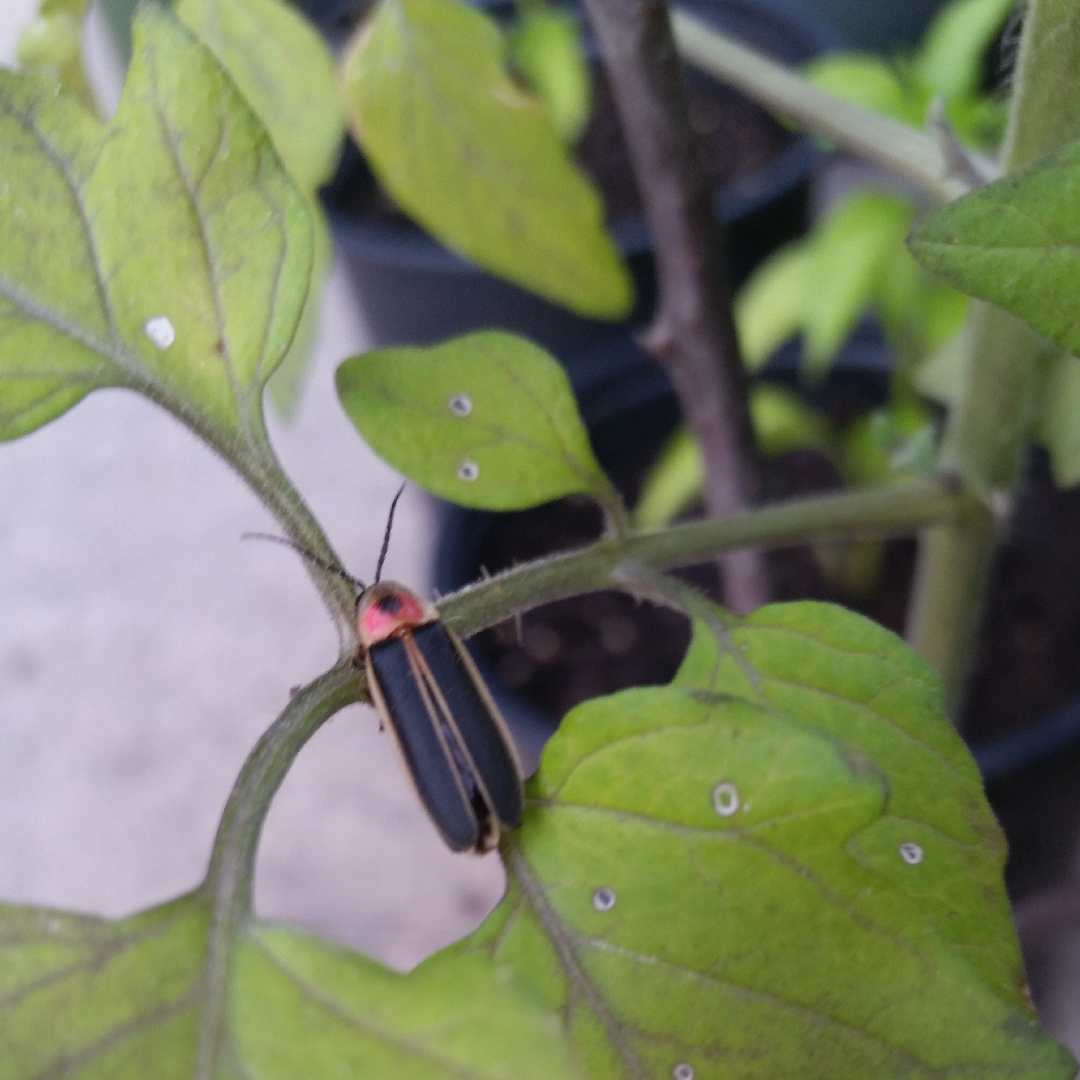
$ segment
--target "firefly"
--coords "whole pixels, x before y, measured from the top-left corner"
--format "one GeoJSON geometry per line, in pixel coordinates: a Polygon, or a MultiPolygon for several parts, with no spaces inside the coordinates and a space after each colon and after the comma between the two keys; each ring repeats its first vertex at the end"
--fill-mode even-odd
{"type": "Polygon", "coordinates": [[[391,506],[373,584],[369,586],[282,538],[253,534],[248,535],[284,543],[327,571],[345,578],[357,587],[356,624],[360,648],[355,662],[364,666],[372,701],[420,800],[447,845],[454,851],[490,852],[497,844],[502,830],[520,825],[523,813],[523,781],[521,765],[503,717],[461,639],[442,622],[435,607],[400,583],[380,582],[400,488],[391,506]]]}

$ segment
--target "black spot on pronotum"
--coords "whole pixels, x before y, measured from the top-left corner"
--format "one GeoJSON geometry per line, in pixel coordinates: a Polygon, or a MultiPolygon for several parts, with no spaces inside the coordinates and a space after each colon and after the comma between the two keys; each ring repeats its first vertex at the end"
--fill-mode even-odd
{"type": "Polygon", "coordinates": [[[400,597],[393,594],[388,594],[380,599],[377,606],[383,612],[389,615],[393,616],[398,614],[402,606],[400,597]]]}

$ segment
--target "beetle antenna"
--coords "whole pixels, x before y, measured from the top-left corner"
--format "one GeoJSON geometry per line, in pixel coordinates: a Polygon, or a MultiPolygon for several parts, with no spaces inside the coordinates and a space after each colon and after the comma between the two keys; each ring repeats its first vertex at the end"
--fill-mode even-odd
{"type": "Polygon", "coordinates": [[[318,567],[345,580],[357,588],[362,594],[367,588],[360,579],[354,577],[339,567],[327,562],[290,540],[276,535],[263,533],[245,533],[241,535],[242,540],[256,539],[276,543],[290,548],[318,567]]]}
{"type": "Polygon", "coordinates": [[[374,580],[376,584],[380,581],[382,569],[387,555],[395,511],[399,500],[407,485],[403,482],[393,499],[389,512],[381,549],[375,572],[374,580]]]}

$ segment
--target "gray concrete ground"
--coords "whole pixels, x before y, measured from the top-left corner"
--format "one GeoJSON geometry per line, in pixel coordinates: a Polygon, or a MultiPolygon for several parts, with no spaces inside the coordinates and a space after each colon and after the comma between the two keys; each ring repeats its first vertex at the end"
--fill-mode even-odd
{"type": "MultiPolygon", "coordinates": [[[[290,686],[305,682],[335,660],[337,640],[298,558],[274,546],[238,542],[244,530],[273,530],[273,521],[224,463],[164,412],[130,393],[105,390],[37,433],[0,447],[0,898],[118,916],[166,899],[196,884],[205,867],[217,817],[246,752],[286,703],[290,686]]],[[[334,719],[306,748],[271,810],[258,866],[257,907],[263,915],[297,920],[404,969],[469,930],[497,900],[504,880],[498,859],[449,855],[423,815],[371,710],[354,708],[334,719]]],[[[331,384],[335,363],[365,347],[365,331],[342,266],[337,266],[327,291],[312,377],[297,422],[272,428],[284,465],[355,572],[370,575],[398,477],[368,450],[340,410],[331,384]]],[[[422,492],[409,490],[400,508],[386,575],[419,588],[427,587],[433,508],[422,492]]],[[[0,62],[11,62],[15,30],[33,14],[33,0],[7,0],[0,8],[0,62]]],[[[95,78],[110,99],[117,89],[95,27],[95,78]]]]}

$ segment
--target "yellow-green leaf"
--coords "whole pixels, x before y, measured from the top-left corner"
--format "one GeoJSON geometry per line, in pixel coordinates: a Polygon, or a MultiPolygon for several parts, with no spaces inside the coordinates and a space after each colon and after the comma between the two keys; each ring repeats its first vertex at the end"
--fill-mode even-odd
{"type": "Polygon", "coordinates": [[[381,182],[401,207],[446,245],[485,268],[586,316],[616,319],[628,313],[632,302],[632,282],[604,227],[601,197],[567,157],[544,106],[509,79],[504,66],[505,47],[499,30],[488,17],[457,0],[381,0],[350,46],[342,67],[342,85],[350,124],[381,182]]]}
{"type": "MultiPolygon", "coordinates": [[[[699,445],[685,426],[680,426],[669,440],[644,479],[633,517],[638,529],[658,528],[669,524],[701,499],[704,489],[704,462],[699,445]]],[[[825,416],[805,404],[797,395],[780,387],[766,383],[752,387],[749,406],[759,452],[767,459],[800,447],[813,447],[830,455],[834,449],[832,432],[825,416]]]]}
{"type": "Polygon", "coordinates": [[[516,983],[512,970],[479,957],[437,956],[407,977],[342,947],[288,927],[251,922],[234,940],[229,984],[223,1001],[211,1000],[205,985],[211,912],[206,896],[199,892],[126,920],[113,921],[41,909],[0,906],[0,1080],[190,1080],[203,1075],[281,1080],[335,1080],[353,1076],[373,1080],[460,1080],[464,1075],[479,1080],[583,1080],[573,1054],[549,1011],[516,983]],[[202,1046],[205,1010],[217,1010],[223,1036],[216,1060],[202,1046]],[[210,1073],[196,1068],[210,1056],[210,1073]]]}
{"type": "Polygon", "coordinates": [[[119,922],[42,909],[0,906],[0,1079],[25,1080],[49,1076],[74,1080],[147,1080],[192,1080],[202,1004],[201,982],[210,918],[209,908],[197,893],[119,922]]]}
{"type": "Polygon", "coordinates": [[[776,1078],[910,1080],[950,1077],[1070,1080],[1077,1066],[1067,1051],[1041,1032],[1022,991],[1023,973],[1002,880],[1005,845],[985,799],[976,767],[943,712],[937,678],[895,636],[841,608],[807,603],[766,607],[746,621],[725,626],[720,612],[698,622],[690,654],[672,687],[631,690],[589,702],[570,713],[546,749],[540,772],[530,785],[525,825],[506,845],[511,894],[475,935],[456,948],[511,964],[562,1019],[593,1080],[606,1078],[732,1080],[776,1078]]]}
{"type": "Polygon", "coordinates": [[[314,251],[310,285],[307,298],[289,350],[269,381],[267,391],[269,399],[281,418],[289,422],[297,416],[308,375],[321,315],[324,289],[332,268],[334,255],[333,241],[325,215],[316,197],[309,201],[309,211],[314,233],[314,251]]]}
{"type": "Polygon", "coordinates": [[[655,529],[669,524],[701,499],[704,488],[704,461],[699,444],[688,428],[681,424],[667,442],[646,475],[633,514],[634,526],[639,529],[655,529]]]}
{"type": "Polygon", "coordinates": [[[995,36],[1000,30],[1015,0],[953,0],[942,8],[928,30],[916,58],[916,69],[921,77],[934,92],[948,99],[978,92],[981,82],[983,56],[995,36]]]}
{"type": "Polygon", "coordinates": [[[90,0],[43,0],[37,15],[22,32],[17,42],[17,57],[20,67],[27,71],[40,70],[50,72],[66,90],[76,96],[88,110],[95,111],[96,105],[87,80],[82,58],[82,26],[90,0]]]}
{"type": "Polygon", "coordinates": [[[755,272],[740,291],[735,301],[734,312],[744,361],[751,370],[759,370],[779,347],[802,329],[809,300],[818,283],[815,274],[813,240],[791,242],[764,262],[755,272]]]}
{"type": "Polygon", "coordinates": [[[1048,450],[1055,483],[1062,488],[1070,488],[1080,483],[1080,359],[1067,354],[1060,354],[1049,360],[1044,392],[1042,412],[1036,438],[1048,450]]]}
{"type": "Polygon", "coordinates": [[[284,172],[266,131],[210,53],[158,3],[147,3],[135,19],[135,52],[119,108],[111,123],[102,125],[45,76],[0,72],[0,157],[5,162],[0,194],[0,438],[14,438],[52,419],[96,387],[120,386],[142,391],[219,446],[260,447],[262,388],[289,348],[307,294],[312,260],[312,232],[304,196],[284,172]]]}
{"type": "Polygon", "coordinates": [[[594,457],[567,376],[555,358],[525,339],[499,331],[480,331],[431,348],[389,348],[354,357],[338,367],[337,390],[345,410],[367,442],[389,464],[432,493],[462,505],[493,510],[520,509],[573,493],[589,493],[605,504],[618,498],[594,457]]]}
{"type": "Polygon", "coordinates": [[[559,138],[567,145],[573,145],[584,130],[588,121],[592,102],[590,70],[581,39],[581,30],[578,20],[567,12],[545,4],[526,8],[510,39],[510,54],[515,68],[546,107],[559,138]]]}
{"type": "Polygon", "coordinates": [[[803,74],[814,85],[839,97],[873,111],[916,125],[921,124],[923,117],[915,114],[910,92],[901,81],[894,65],[879,57],[869,54],[840,52],[828,54],[804,65],[803,74]]]}
{"type": "Polygon", "coordinates": [[[1009,310],[1065,351],[1080,356],[1080,208],[1080,142],[1073,142],[1017,173],[991,183],[935,211],[917,225],[908,241],[912,252],[922,265],[960,290],[1009,310]]]}
{"type": "Polygon", "coordinates": [[[333,58],[321,36],[291,5],[280,0],[178,0],[176,13],[213,52],[269,131],[286,168],[303,189],[312,192],[333,174],[344,132],[344,118],[337,89],[333,58]]]}
{"type": "Polygon", "coordinates": [[[904,259],[903,240],[910,225],[912,212],[903,200],[888,194],[872,192],[851,197],[825,218],[813,236],[814,263],[812,291],[804,315],[804,341],[805,363],[809,372],[819,375],[825,372],[843,344],[851,334],[864,310],[879,298],[885,268],[891,260],[904,259]]]}
{"type": "Polygon", "coordinates": [[[405,977],[346,949],[289,927],[256,924],[239,943],[230,1009],[232,1043],[248,1074],[261,1080],[336,1080],[353,1077],[376,1080],[584,1080],[570,1045],[563,1038],[548,1007],[524,991],[508,965],[490,962],[486,957],[438,954],[405,977]]]}

